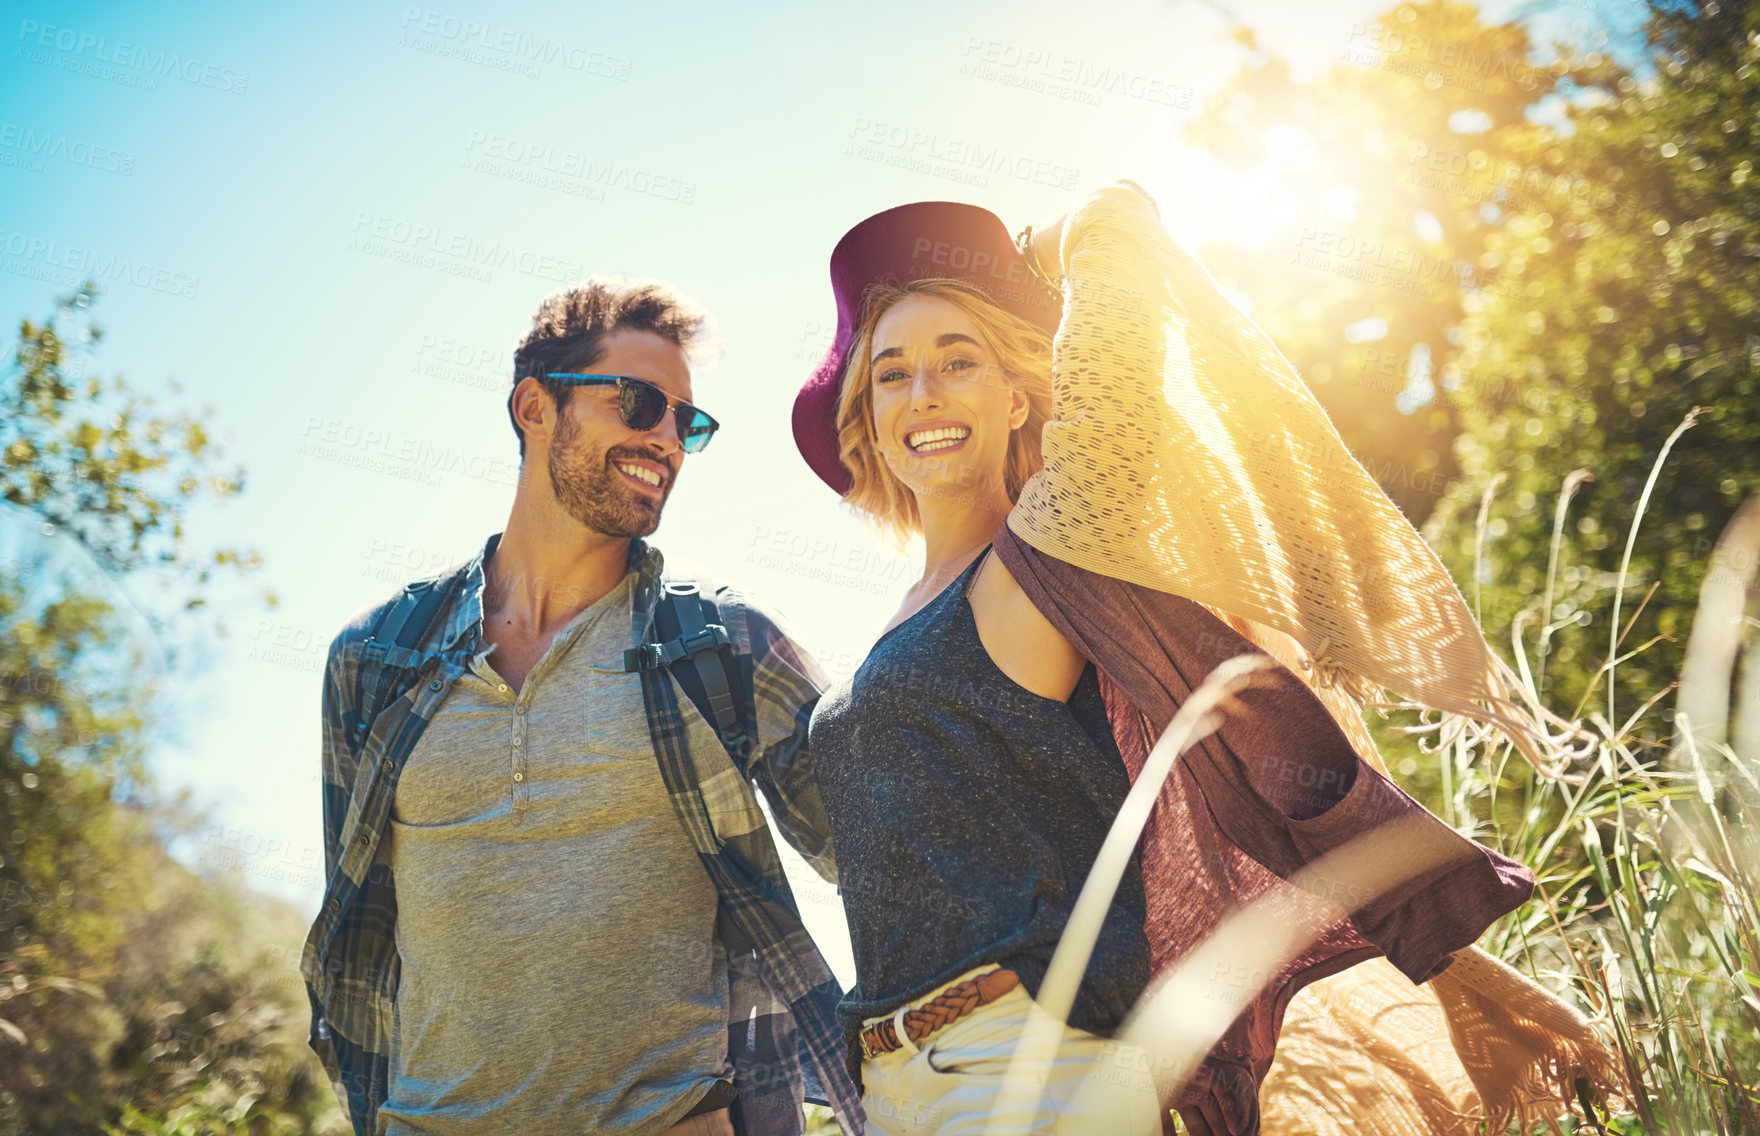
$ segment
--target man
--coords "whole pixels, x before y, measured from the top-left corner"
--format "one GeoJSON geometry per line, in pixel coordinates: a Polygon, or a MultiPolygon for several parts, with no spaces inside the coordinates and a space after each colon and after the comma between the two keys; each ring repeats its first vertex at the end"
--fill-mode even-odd
{"type": "Polygon", "coordinates": [[[800,1133],[804,1093],[828,1096],[846,1133],[862,1131],[859,1097],[845,1070],[832,1011],[841,992],[803,928],[752,786],[763,789],[782,833],[827,879],[834,879],[831,840],[805,736],[821,682],[810,659],[732,588],[709,589],[731,642],[721,654],[742,729],[718,733],[664,667],[640,668],[662,592],[662,556],[641,539],[654,531],[688,453],[707,443],[716,423],[694,407],[689,352],[701,339],[705,318],[666,286],[597,278],[547,297],[516,353],[508,411],[521,448],[521,475],[506,528],[461,568],[411,588],[434,601],[415,646],[401,651],[381,621],[398,597],[360,614],[332,641],[322,701],[327,893],[301,959],[314,1011],[312,1043],[331,1071],[358,1134],[613,1133],[626,1136],[800,1133]]]}

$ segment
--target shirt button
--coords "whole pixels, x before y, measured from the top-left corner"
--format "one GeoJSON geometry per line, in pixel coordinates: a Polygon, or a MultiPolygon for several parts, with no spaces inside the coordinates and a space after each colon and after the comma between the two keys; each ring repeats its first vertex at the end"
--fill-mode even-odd
{"type": "Polygon", "coordinates": [[[430,682],[429,687],[430,691],[440,691],[444,685],[440,679],[435,679],[430,682]]]}
{"type": "Polygon", "coordinates": [[[523,716],[526,711],[524,706],[516,706],[515,711],[516,715],[523,716]]]}
{"type": "Polygon", "coordinates": [[[499,692],[507,692],[510,688],[505,684],[499,684],[497,688],[499,692]]]}
{"type": "Polygon", "coordinates": [[[523,772],[516,771],[513,776],[513,780],[516,782],[522,782],[524,777],[523,772]]]}
{"type": "Polygon", "coordinates": [[[513,744],[516,748],[522,746],[523,740],[521,737],[517,736],[513,739],[513,744]]]}

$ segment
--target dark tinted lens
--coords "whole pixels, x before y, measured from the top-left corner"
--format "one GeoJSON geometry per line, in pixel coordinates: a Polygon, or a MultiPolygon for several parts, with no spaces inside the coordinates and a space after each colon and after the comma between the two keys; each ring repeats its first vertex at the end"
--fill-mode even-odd
{"type": "Polygon", "coordinates": [[[620,408],[623,419],[627,425],[636,430],[649,430],[658,424],[667,408],[665,395],[657,388],[641,380],[625,379],[620,383],[620,408]]]}
{"type": "Polygon", "coordinates": [[[696,453],[703,449],[709,442],[717,428],[717,423],[705,413],[693,407],[679,406],[679,418],[681,445],[686,453],[696,453]]]}

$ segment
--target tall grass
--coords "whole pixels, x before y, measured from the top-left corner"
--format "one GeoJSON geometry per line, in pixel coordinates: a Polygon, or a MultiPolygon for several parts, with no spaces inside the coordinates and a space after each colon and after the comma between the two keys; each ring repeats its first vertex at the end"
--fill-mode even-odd
{"type": "MultiPolygon", "coordinates": [[[[1599,738],[1593,757],[1576,784],[1539,777],[1507,747],[1489,758],[1459,742],[1433,749],[1442,816],[1457,828],[1531,866],[1538,878],[1535,898],[1492,928],[1480,944],[1592,1014],[1617,1050],[1629,1081],[1630,1100],[1599,1102],[1590,1120],[1559,1118],[1565,1130],[1678,1135],[1760,1136],[1760,780],[1753,754],[1743,759],[1722,744],[1700,744],[1674,720],[1675,685],[1670,683],[1618,722],[1598,707],[1585,718],[1599,738]]],[[[1628,583],[1623,570],[1611,598],[1609,654],[1576,705],[1551,708],[1578,719],[1620,666],[1655,644],[1626,643],[1636,613],[1620,628],[1617,619],[1628,583]]],[[[1529,659],[1522,633],[1532,614],[1518,614],[1507,631],[1523,676],[1543,672],[1552,631],[1581,617],[1574,609],[1541,630],[1529,659]]],[[[1569,498],[1587,474],[1568,478],[1559,501],[1544,594],[1551,599],[1569,498]]],[[[1650,497],[1647,490],[1632,524],[1635,532],[1650,497]]],[[[1693,423],[1690,413],[1668,444],[1693,423]]]]}
{"type": "Polygon", "coordinates": [[[1632,742],[1641,713],[1604,736],[1592,775],[1579,787],[1541,780],[1503,760],[1490,772],[1477,763],[1458,763],[1451,811],[1459,818],[1477,813],[1480,799],[1492,823],[1478,836],[1535,868],[1536,898],[1494,927],[1480,944],[1586,1009],[1606,1029],[1623,1061],[1633,1094],[1608,1126],[1615,1133],[1760,1134],[1760,909],[1756,905],[1756,865],[1760,865],[1760,781],[1726,750],[1709,756],[1689,744],[1687,769],[1662,769],[1640,757],[1632,742]]]}

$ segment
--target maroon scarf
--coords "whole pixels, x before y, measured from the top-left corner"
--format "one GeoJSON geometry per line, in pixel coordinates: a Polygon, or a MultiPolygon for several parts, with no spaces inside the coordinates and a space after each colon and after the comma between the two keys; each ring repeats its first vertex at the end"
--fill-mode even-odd
{"type": "MultiPolygon", "coordinates": [[[[1451,953],[1472,944],[1492,922],[1528,900],[1534,879],[1522,865],[1460,836],[1360,758],[1324,705],[1298,677],[1280,665],[1237,699],[1244,709],[1183,755],[1162,790],[1140,846],[1148,904],[1146,924],[1156,976],[1209,936],[1232,909],[1266,898],[1300,912],[1322,912],[1327,932],[1273,975],[1221,1039],[1174,1103],[1194,1136],[1253,1136],[1259,1130],[1258,1089],[1271,1063],[1287,1002],[1307,984],[1381,954],[1415,983],[1424,982],[1452,963],[1451,953]],[[1351,914],[1283,881],[1301,867],[1384,822],[1421,821],[1406,851],[1438,865],[1380,894],[1351,914]]],[[[1217,664],[1232,656],[1261,651],[1196,602],[1088,571],[1033,549],[1004,526],[995,537],[996,551],[1032,602],[1099,671],[1109,718],[1133,780],[1174,712],[1217,664]]],[[[1249,982],[1263,976],[1218,974],[1216,983],[1249,982]]]]}

